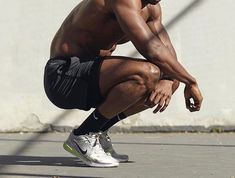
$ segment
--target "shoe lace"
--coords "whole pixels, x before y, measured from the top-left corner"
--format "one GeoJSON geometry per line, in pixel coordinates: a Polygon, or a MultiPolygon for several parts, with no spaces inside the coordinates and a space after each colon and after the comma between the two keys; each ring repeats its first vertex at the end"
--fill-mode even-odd
{"type": "Polygon", "coordinates": [[[95,137],[95,141],[93,145],[93,147],[98,146],[100,146],[99,139],[100,135],[98,134],[96,134],[95,137]]]}
{"type": "Polygon", "coordinates": [[[96,154],[101,154],[102,155],[106,154],[103,149],[101,145],[99,140],[100,140],[101,133],[97,133],[93,135],[93,136],[95,140],[93,146],[92,144],[93,149],[96,154]]]}
{"type": "Polygon", "coordinates": [[[104,133],[104,141],[106,146],[105,146],[108,150],[112,150],[113,149],[111,139],[107,133],[108,132],[104,133]]]}

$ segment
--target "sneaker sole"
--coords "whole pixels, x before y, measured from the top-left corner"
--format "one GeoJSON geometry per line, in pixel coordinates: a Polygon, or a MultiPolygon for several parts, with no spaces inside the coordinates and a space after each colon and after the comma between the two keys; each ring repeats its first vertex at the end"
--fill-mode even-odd
{"type": "Polygon", "coordinates": [[[127,158],[123,158],[123,159],[118,157],[112,156],[114,159],[118,160],[119,163],[127,163],[129,161],[129,157],[127,160],[127,158]]]}
{"type": "Polygon", "coordinates": [[[104,151],[107,153],[108,153],[115,159],[120,163],[124,163],[129,161],[129,156],[127,155],[121,155],[119,156],[116,152],[116,154],[115,156],[112,149],[109,149],[104,151]]]}
{"type": "Polygon", "coordinates": [[[115,167],[119,166],[119,165],[118,161],[117,163],[112,163],[104,164],[106,163],[101,164],[93,162],[84,156],[79,152],[74,149],[66,143],[64,143],[63,146],[64,149],[68,152],[77,157],[81,160],[87,165],[92,167],[107,168],[115,167]]]}

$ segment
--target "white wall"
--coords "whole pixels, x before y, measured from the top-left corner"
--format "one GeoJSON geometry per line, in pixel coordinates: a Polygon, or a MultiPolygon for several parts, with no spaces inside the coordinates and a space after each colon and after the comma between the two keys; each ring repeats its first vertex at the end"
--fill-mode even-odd
{"type": "MultiPolygon", "coordinates": [[[[165,113],[154,115],[149,111],[144,112],[124,121],[122,124],[127,126],[131,125],[140,126],[158,125],[162,126],[195,125],[209,126],[214,125],[235,125],[235,106],[233,101],[235,100],[234,90],[235,84],[235,60],[234,40],[235,38],[235,25],[233,21],[235,16],[235,3],[231,0],[216,1],[210,0],[162,0],[162,4],[164,24],[169,24],[168,31],[170,35],[177,52],[179,59],[190,72],[196,77],[198,81],[204,96],[204,103],[201,111],[197,113],[190,113],[185,109],[183,97],[183,84],[173,98],[169,107],[165,113]],[[181,12],[186,12],[179,16],[176,20],[172,21],[181,12]],[[188,10],[184,9],[189,6],[188,10]]],[[[78,2],[74,0],[67,1],[61,0],[42,0],[38,1],[24,0],[19,1],[15,0],[0,0],[0,22],[1,26],[0,31],[0,37],[1,41],[0,46],[0,85],[1,91],[0,96],[1,100],[0,105],[0,131],[16,130],[25,127],[38,127],[37,118],[43,123],[52,123],[56,125],[70,126],[79,125],[88,114],[88,113],[75,110],[71,111],[65,111],[57,108],[50,103],[44,94],[43,85],[43,71],[45,63],[48,59],[50,42],[61,23],[66,16],[78,2]]],[[[124,55],[135,54],[135,50],[130,43],[119,48],[115,54],[124,55]]]]}

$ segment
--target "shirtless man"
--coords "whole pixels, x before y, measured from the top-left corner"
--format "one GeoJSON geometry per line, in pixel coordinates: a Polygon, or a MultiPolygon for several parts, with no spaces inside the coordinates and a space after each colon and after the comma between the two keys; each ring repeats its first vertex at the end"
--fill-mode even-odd
{"type": "Polygon", "coordinates": [[[111,167],[118,166],[120,161],[128,161],[128,155],[119,155],[114,151],[110,140],[107,134],[108,129],[121,120],[129,116],[137,113],[149,108],[154,108],[154,113],[163,112],[169,104],[172,95],[177,88],[180,82],[185,84],[184,94],[186,103],[186,108],[192,112],[201,110],[202,97],[195,78],[190,75],[178,61],[175,52],[168,35],[161,22],[161,9],[159,3],[160,0],[83,0],[69,15],[65,20],[52,41],[50,59],[45,68],[44,82],[46,94],[51,101],[57,106],[64,109],[75,109],[88,110],[91,108],[96,108],[87,119],[83,122],[79,128],[73,130],[64,145],[65,150],[80,158],[86,165],[97,167],[111,167]],[[131,41],[139,52],[144,56],[146,60],[129,57],[111,56],[117,45],[128,42],[131,41]]]}

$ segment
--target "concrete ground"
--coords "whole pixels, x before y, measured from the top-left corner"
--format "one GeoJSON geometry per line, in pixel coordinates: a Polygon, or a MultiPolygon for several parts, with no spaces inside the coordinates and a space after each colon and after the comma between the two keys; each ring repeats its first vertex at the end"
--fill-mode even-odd
{"type": "Polygon", "coordinates": [[[46,134],[0,134],[0,177],[7,178],[38,178],[98,178],[102,177],[109,178],[162,178],[195,178],[235,178],[235,133],[215,134],[185,134],[181,133],[175,134],[110,134],[116,150],[121,153],[127,153],[130,157],[130,162],[121,164],[118,168],[92,168],[84,166],[79,160],[63,150],[62,145],[63,141],[67,138],[68,133],[50,133],[46,134]]]}

